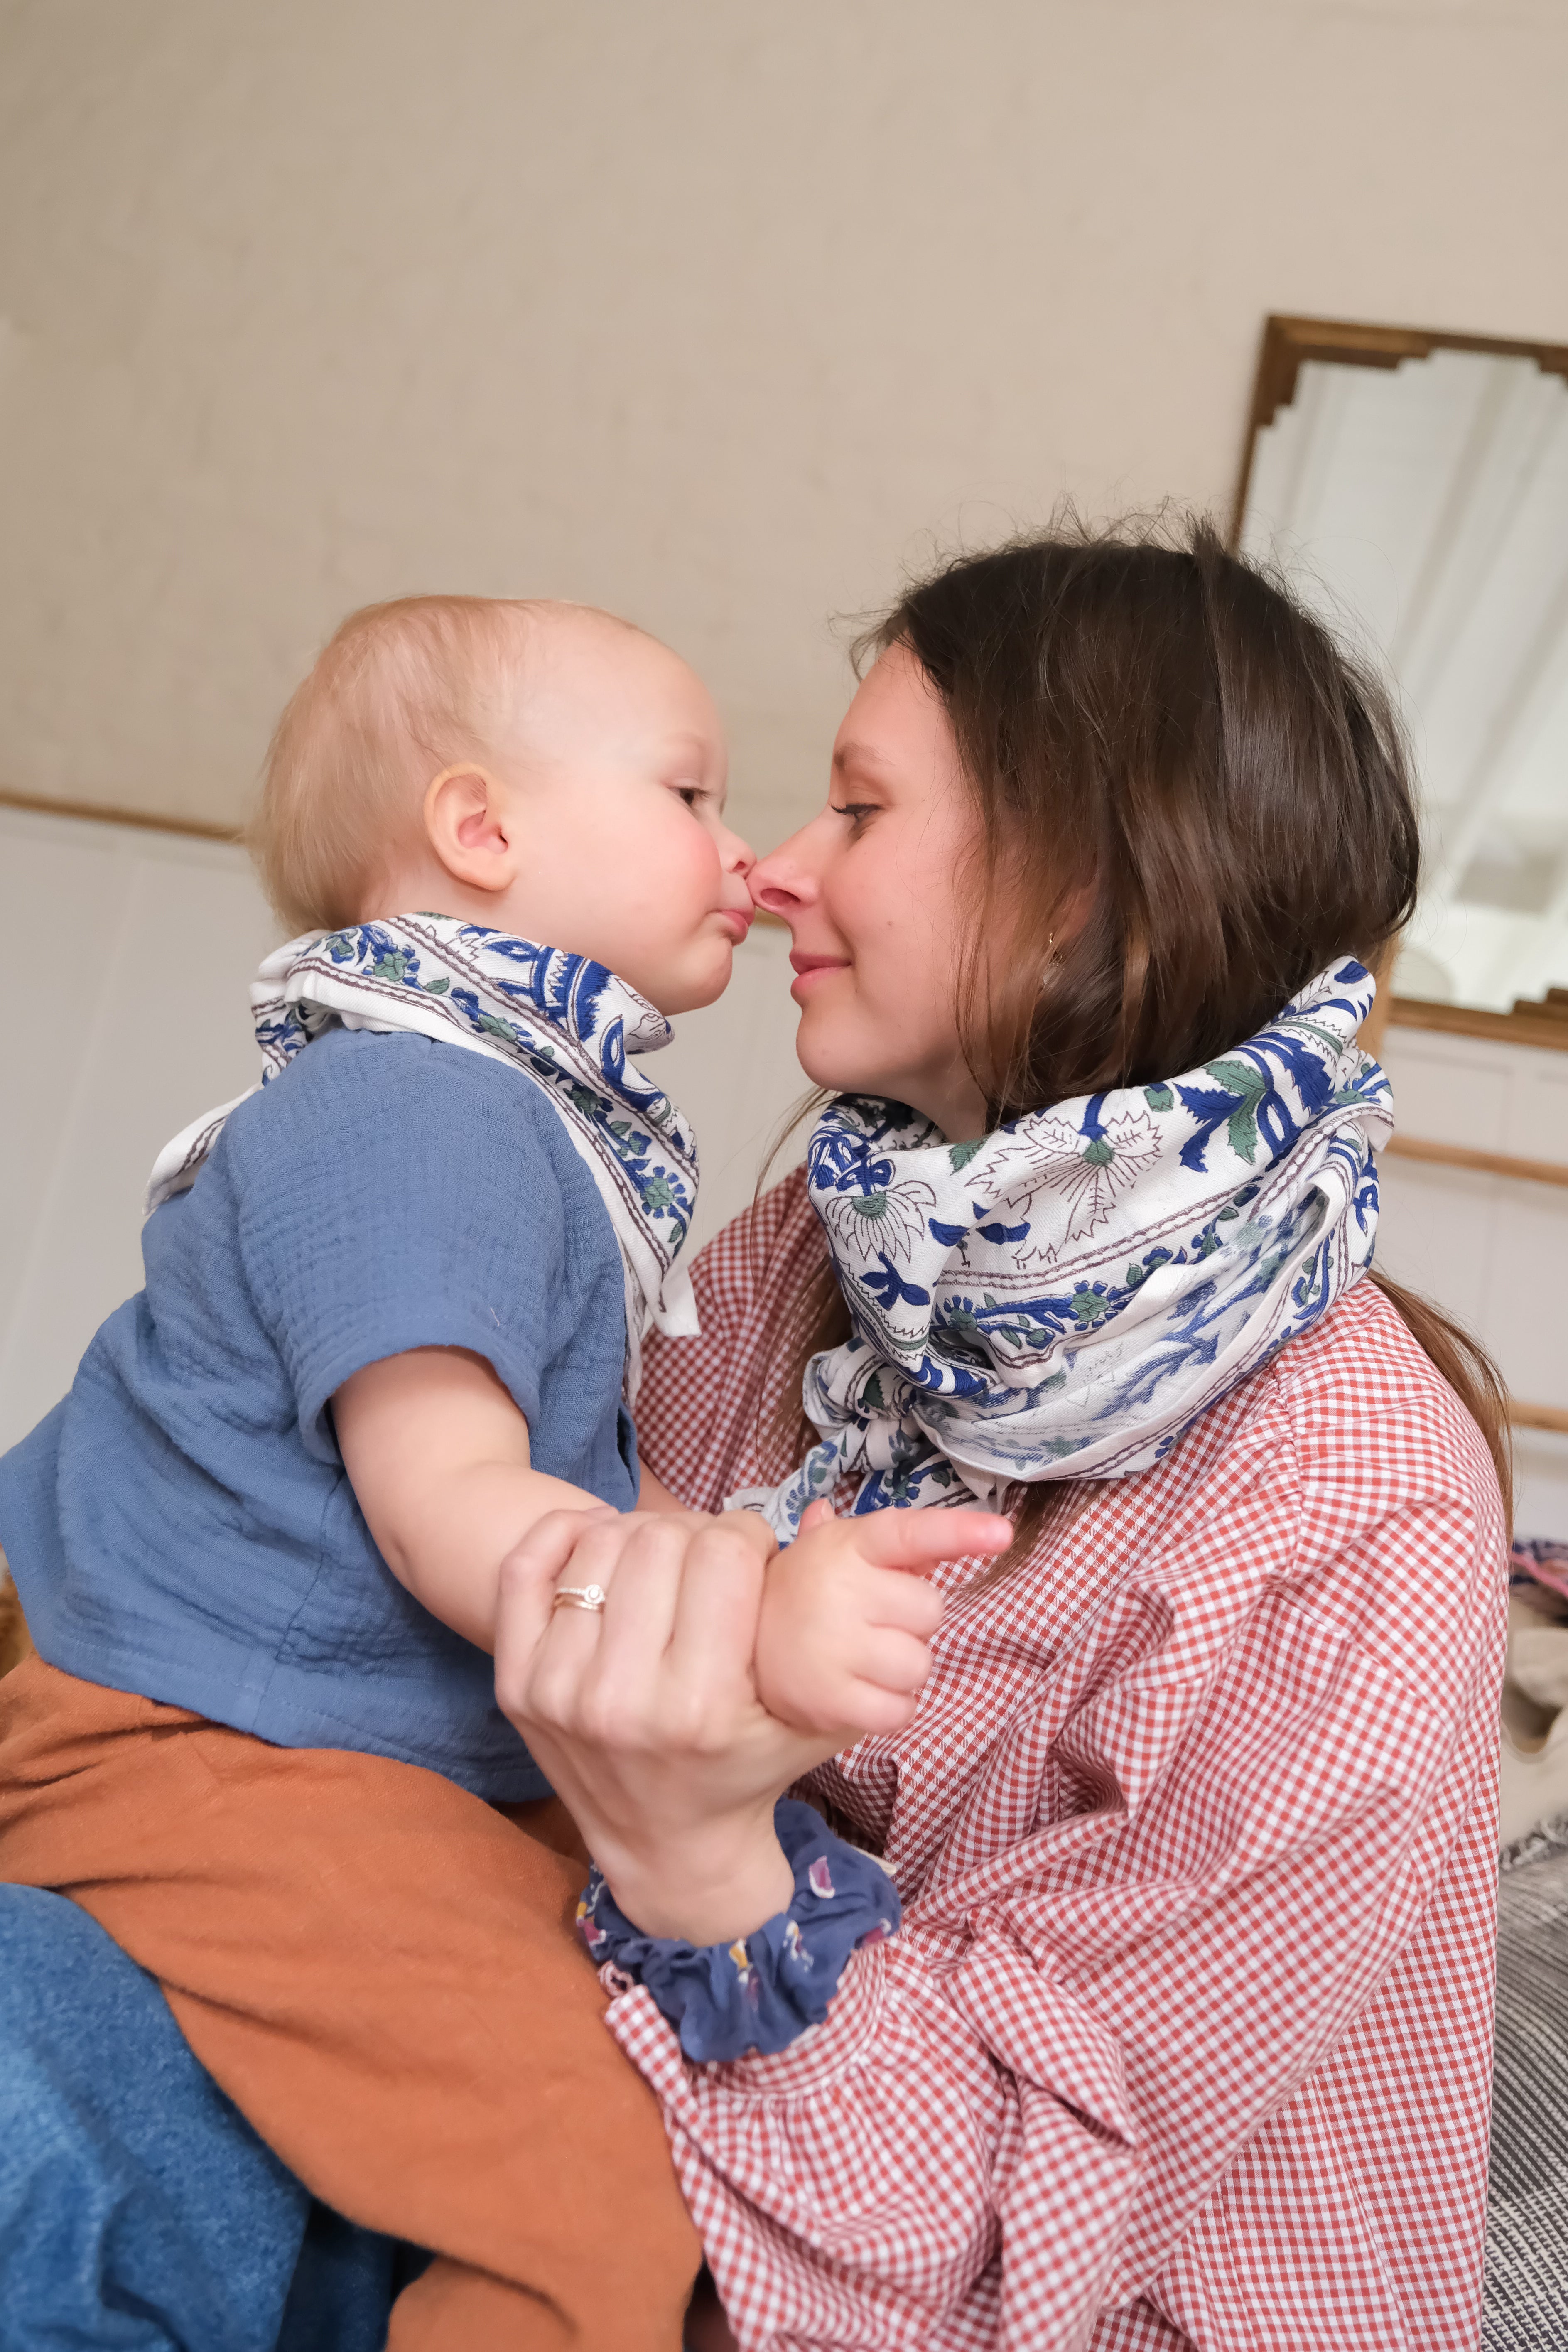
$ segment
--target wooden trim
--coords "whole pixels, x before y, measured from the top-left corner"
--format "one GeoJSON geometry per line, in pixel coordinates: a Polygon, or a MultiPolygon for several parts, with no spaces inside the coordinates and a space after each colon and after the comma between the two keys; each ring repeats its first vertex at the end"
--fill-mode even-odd
{"type": "Polygon", "coordinates": [[[1555,1407],[1528,1403],[1510,1397],[1508,1403],[1508,1418],[1512,1427],[1548,1431],[1568,1435],[1568,1411],[1555,1407]]]}
{"type": "Polygon", "coordinates": [[[1396,1133],[1383,1148],[1385,1153],[1420,1161],[1560,1187],[1568,1187],[1568,1165],[1549,1161],[1540,1161],[1439,1142],[1426,1139],[1396,1133]]]}
{"type": "Polygon", "coordinates": [[[1300,366],[1308,360],[1392,370],[1406,358],[1425,358],[1444,349],[1532,359],[1543,371],[1568,378],[1568,346],[1443,331],[1269,313],[1264,323],[1232,520],[1231,546],[1238,547],[1258,435],[1294,396],[1300,366]]]}
{"type": "Polygon", "coordinates": [[[0,789],[0,807],[43,814],[231,844],[238,844],[244,836],[238,828],[142,811],[28,794],[0,789]]]}
{"type": "Polygon", "coordinates": [[[1518,1009],[1503,1013],[1434,1001],[1395,996],[1391,1003],[1390,1027],[1471,1036],[1490,1041],[1568,1052],[1568,1025],[1553,1012],[1518,1009]]]}

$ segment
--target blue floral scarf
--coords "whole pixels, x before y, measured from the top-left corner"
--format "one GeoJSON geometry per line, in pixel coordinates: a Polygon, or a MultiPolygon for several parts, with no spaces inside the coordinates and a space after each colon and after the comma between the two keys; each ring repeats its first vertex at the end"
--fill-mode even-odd
{"type": "MultiPolygon", "coordinates": [[[[627,1286],[628,1393],[635,1392],[642,1334],[649,1319],[670,1334],[694,1334],[698,1327],[689,1276],[675,1264],[689,1229],[699,1182],[696,1140],[673,1103],[627,1057],[668,1044],[671,1026],[651,1003],[598,962],[440,915],[416,914],[295,940],[267,957],[249,992],[265,1085],[314,1038],[333,1026],[416,1033],[501,1060],[547,1094],[605,1205],[622,1253],[627,1286]]],[[[148,1213],[191,1182],[237,1103],[229,1103],[195,1121],[161,1152],[149,1183],[148,1213]]]]}
{"type": "Polygon", "coordinates": [[[1371,1265],[1379,1204],[1373,1153],[1393,1131],[1392,1093],[1384,1071],[1354,1045],[1375,986],[1359,962],[1321,973],[1263,1032],[1228,1054],[1167,1082],[1070,1100],[1012,1122],[980,1141],[952,1143],[906,1107],[855,1096],[835,1099],[812,1133],[807,1180],[851,1313],[853,1338],[809,1364],[803,1401],[823,1440],[783,1486],[731,1498],[761,1510],[786,1541],[809,1501],[855,1479],[854,1510],[995,1502],[1013,1481],[1125,1476],[1157,1463],[1202,1411],[1318,1318],[1371,1265]]]}

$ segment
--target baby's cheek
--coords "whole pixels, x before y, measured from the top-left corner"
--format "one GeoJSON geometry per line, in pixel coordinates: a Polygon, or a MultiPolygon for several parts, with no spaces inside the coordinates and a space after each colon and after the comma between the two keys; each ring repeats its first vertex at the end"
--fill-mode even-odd
{"type": "Polygon", "coordinates": [[[684,849],[684,875],[693,903],[699,904],[703,912],[710,911],[720,903],[722,887],[722,871],[718,845],[711,836],[696,825],[689,825],[684,849]]]}

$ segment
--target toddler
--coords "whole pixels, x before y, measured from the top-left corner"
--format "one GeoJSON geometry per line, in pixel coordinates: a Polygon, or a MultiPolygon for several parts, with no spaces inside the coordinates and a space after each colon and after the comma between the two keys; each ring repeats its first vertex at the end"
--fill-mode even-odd
{"type": "MultiPolygon", "coordinates": [[[[0,1687],[0,1875],[70,1894],[159,1979],[195,2052],[289,2168],[338,2209],[438,2255],[397,2305],[393,2345],[673,2344],[698,2257],[652,2099],[602,2029],[603,1994],[570,1926],[584,1861],[571,1825],[495,1704],[489,1657],[500,1559],[544,1511],[639,1505],[633,1402],[644,1326],[694,1329],[690,1287],[677,1262],[696,1199],[696,1147],[679,1112],[629,1056],[668,1039],[668,1015],[716,999],[751,921],[750,851],[724,824],[725,751],[710,698],[683,662],[629,625],[574,606],[423,597],[364,611],[345,623],[289,707],[271,746],[255,845],[268,890],[296,938],[266,962],[252,998],[268,1083],[178,1137],[154,1169],[142,1289],[100,1328],[67,1399],[0,1465],[0,1531],[40,1654],[0,1687]]],[[[763,1602],[757,1682],[774,1710],[818,1729],[877,1723],[879,1693],[834,1673],[837,1639],[799,1640],[794,1610],[763,1602]]],[[[764,1559],[774,1546],[760,1517],[740,1515],[764,1559]]],[[[645,1476],[643,1507],[679,1507],[645,1476]]]]}

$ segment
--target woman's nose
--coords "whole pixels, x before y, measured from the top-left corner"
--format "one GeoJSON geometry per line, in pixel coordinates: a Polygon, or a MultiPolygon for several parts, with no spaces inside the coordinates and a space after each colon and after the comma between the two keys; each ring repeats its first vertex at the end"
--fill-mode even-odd
{"type": "Polygon", "coordinates": [[[816,879],[803,852],[805,835],[803,830],[754,864],[748,880],[755,904],[786,919],[813,903],[817,894],[816,879]]]}

